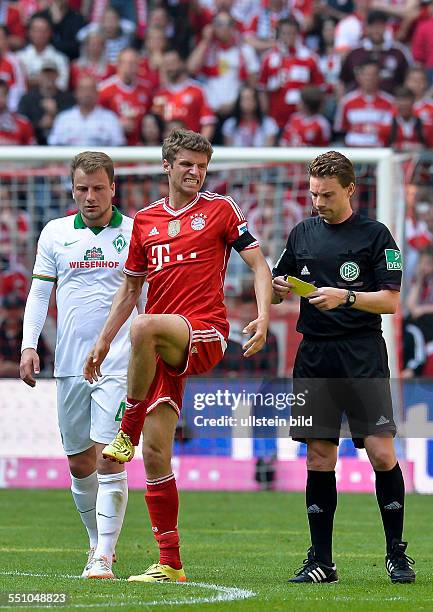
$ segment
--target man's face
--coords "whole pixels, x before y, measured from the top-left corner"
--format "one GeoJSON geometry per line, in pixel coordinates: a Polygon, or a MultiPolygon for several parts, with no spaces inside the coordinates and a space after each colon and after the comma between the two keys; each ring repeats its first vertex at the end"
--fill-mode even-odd
{"type": "Polygon", "coordinates": [[[384,42],[384,38],[386,27],[386,22],[382,22],[378,21],[367,26],[367,31],[368,37],[374,44],[379,45],[384,42]]]}
{"type": "Polygon", "coordinates": [[[95,83],[94,83],[93,79],[87,78],[82,78],[79,82],[77,86],[76,93],[76,97],[78,106],[83,106],[89,108],[96,106],[98,95],[95,83]]]}
{"type": "Polygon", "coordinates": [[[295,46],[297,40],[298,34],[298,30],[295,25],[289,24],[284,24],[280,27],[278,35],[278,39],[285,47],[290,48],[295,46]]]}
{"type": "Polygon", "coordinates": [[[32,44],[38,47],[44,47],[49,44],[51,37],[51,30],[47,22],[43,19],[35,19],[32,23],[30,27],[29,34],[29,38],[32,44]]]}
{"type": "Polygon", "coordinates": [[[112,199],[115,193],[115,187],[114,183],[110,184],[107,174],[103,168],[98,169],[95,173],[87,174],[80,168],[75,171],[73,189],[73,195],[76,203],[86,225],[90,227],[99,226],[103,226],[109,223],[112,215],[112,199]]]}
{"type": "Polygon", "coordinates": [[[367,92],[373,92],[377,90],[379,85],[379,71],[377,65],[369,64],[362,67],[357,74],[357,80],[359,85],[361,89],[367,92]]]}
{"type": "Polygon", "coordinates": [[[138,55],[135,51],[131,50],[126,50],[121,53],[118,58],[117,64],[118,68],[118,76],[126,82],[134,81],[138,74],[139,62],[138,55]]]}
{"type": "Polygon", "coordinates": [[[343,188],[336,177],[310,177],[310,191],[312,198],[313,206],[317,211],[320,217],[329,223],[339,223],[347,217],[347,213],[351,210],[350,201],[350,196],[353,194],[355,186],[352,182],[347,188],[343,188]]]}
{"type": "Polygon", "coordinates": [[[414,71],[409,72],[404,84],[410,89],[411,89],[417,98],[424,96],[428,88],[428,80],[423,72],[414,70],[414,71]]]}
{"type": "Polygon", "coordinates": [[[184,64],[177,52],[169,52],[164,54],[162,62],[162,70],[168,82],[175,82],[183,75],[184,71],[184,64]]]}
{"type": "Polygon", "coordinates": [[[177,192],[192,199],[198,192],[201,188],[205,180],[208,163],[208,159],[206,153],[202,152],[197,152],[185,149],[180,149],[176,156],[172,166],[164,159],[163,166],[168,175],[170,192],[177,192]]]}

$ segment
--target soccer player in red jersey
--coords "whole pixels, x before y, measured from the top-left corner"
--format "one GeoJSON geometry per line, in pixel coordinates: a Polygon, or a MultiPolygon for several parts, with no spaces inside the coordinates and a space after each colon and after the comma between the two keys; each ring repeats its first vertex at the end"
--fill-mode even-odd
{"type": "Polygon", "coordinates": [[[131,351],[128,373],[127,403],[120,430],[113,442],[104,449],[104,456],[123,463],[131,460],[143,430],[143,454],[147,480],[146,501],[153,531],[160,549],[160,560],[138,576],[131,576],[128,580],[144,582],[186,581],[180,557],[177,524],[179,502],[176,484],[171,465],[172,448],[176,426],[182,403],[183,391],[186,375],[204,373],[221,360],[225,350],[229,328],[223,298],[224,277],[231,248],[236,249],[253,272],[258,316],[245,327],[244,333],[252,335],[244,344],[244,357],[252,356],[265,345],[271,297],[271,275],[258,243],[248,231],[246,219],[232,198],[201,190],[213,149],[209,141],[198,133],[182,129],[173,131],[164,141],[162,149],[163,169],[168,177],[170,195],[140,210],[135,217],[128,258],[124,268],[125,280],[115,296],[110,314],[84,366],[84,377],[91,383],[101,377],[101,365],[110,348],[110,344],[136,304],[145,278],[149,284],[146,314],[138,316],[131,328],[131,351]]]}

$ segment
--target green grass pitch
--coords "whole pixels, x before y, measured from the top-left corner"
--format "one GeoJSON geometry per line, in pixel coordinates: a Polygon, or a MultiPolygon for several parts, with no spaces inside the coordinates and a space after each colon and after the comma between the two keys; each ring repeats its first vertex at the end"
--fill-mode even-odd
{"type": "Polygon", "coordinates": [[[78,579],[86,560],[86,540],[81,522],[73,506],[69,491],[0,490],[0,576],[1,608],[5,606],[5,593],[37,592],[42,593],[68,593],[70,600],[63,610],[236,610],[260,611],[345,610],[375,611],[392,610],[433,610],[433,552],[431,534],[432,498],[415,495],[408,496],[406,507],[406,523],[405,536],[409,541],[408,553],[416,558],[417,582],[411,585],[391,585],[384,568],[384,538],[375,499],[372,495],[340,494],[335,526],[334,553],[340,576],[339,585],[290,585],[285,581],[301,563],[308,545],[308,539],[303,494],[265,493],[182,493],[180,522],[183,558],[189,582],[182,585],[169,584],[149,585],[124,582],[127,575],[141,573],[157,556],[141,492],[131,492],[124,528],[117,547],[119,560],[115,567],[118,581],[87,581],[78,579]]]}

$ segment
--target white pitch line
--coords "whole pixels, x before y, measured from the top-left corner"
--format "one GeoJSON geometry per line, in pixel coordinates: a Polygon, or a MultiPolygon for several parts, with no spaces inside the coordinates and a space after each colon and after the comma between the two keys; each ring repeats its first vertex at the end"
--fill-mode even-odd
{"type": "MultiPolygon", "coordinates": [[[[207,583],[197,582],[185,582],[183,583],[169,583],[170,586],[175,585],[180,588],[198,587],[216,592],[216,594],[206,597],[191,597],[183,599],[176,599],[143,601],[132,595],[128,602],[116,601],[109,601],[102,603],[90,603],[76,604],[68,603],[66,607],[75,608],[88,608],[123,607],[133,605],[151,606],[168,605],[172,606],[179,605],[192,605],[202,603],[224,602],[247,599],[256,596],[256,593],[250,590],[207,583]]],[[[13,571],[15,572],[0,572],[1,576],[45,577],[58,578],[81,579],[81,576],[65,574],[55,574],[24,572],[13,571]]],[[[28,606],[2,606],[2,608],[26,608],[30,607],[35,608],[49,608],[53,605],[38,605],[33,603],[28,606]]],[[[127,582],[127,579],[116,579],[116,581],[122,581],[127,582]]]]}

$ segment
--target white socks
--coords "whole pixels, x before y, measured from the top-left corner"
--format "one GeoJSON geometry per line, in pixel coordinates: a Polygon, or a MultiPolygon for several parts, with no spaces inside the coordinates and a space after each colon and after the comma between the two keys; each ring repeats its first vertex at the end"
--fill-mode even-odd
{"type": "Polygon", "coordinates": [[[98,490],[98,484],[97,471],[84,478],[80,478],[74,477],[71,473],[71,490],[74,501],[82,521],[85,526],[89,536],[90,548],[97,546],[98,538],[96,516],[96,501],[98,490]]]}
{"type": "Polygon", "coordinates": [[[111,567],[112,557],[121,529],[125,513],[128,497],[127,474],[125,470],[121,472],[113,474],[97,474],[97,479],[99,486],[96,502],[97,544],[95,554],[95,558],[105,555],[111,567]]]}

